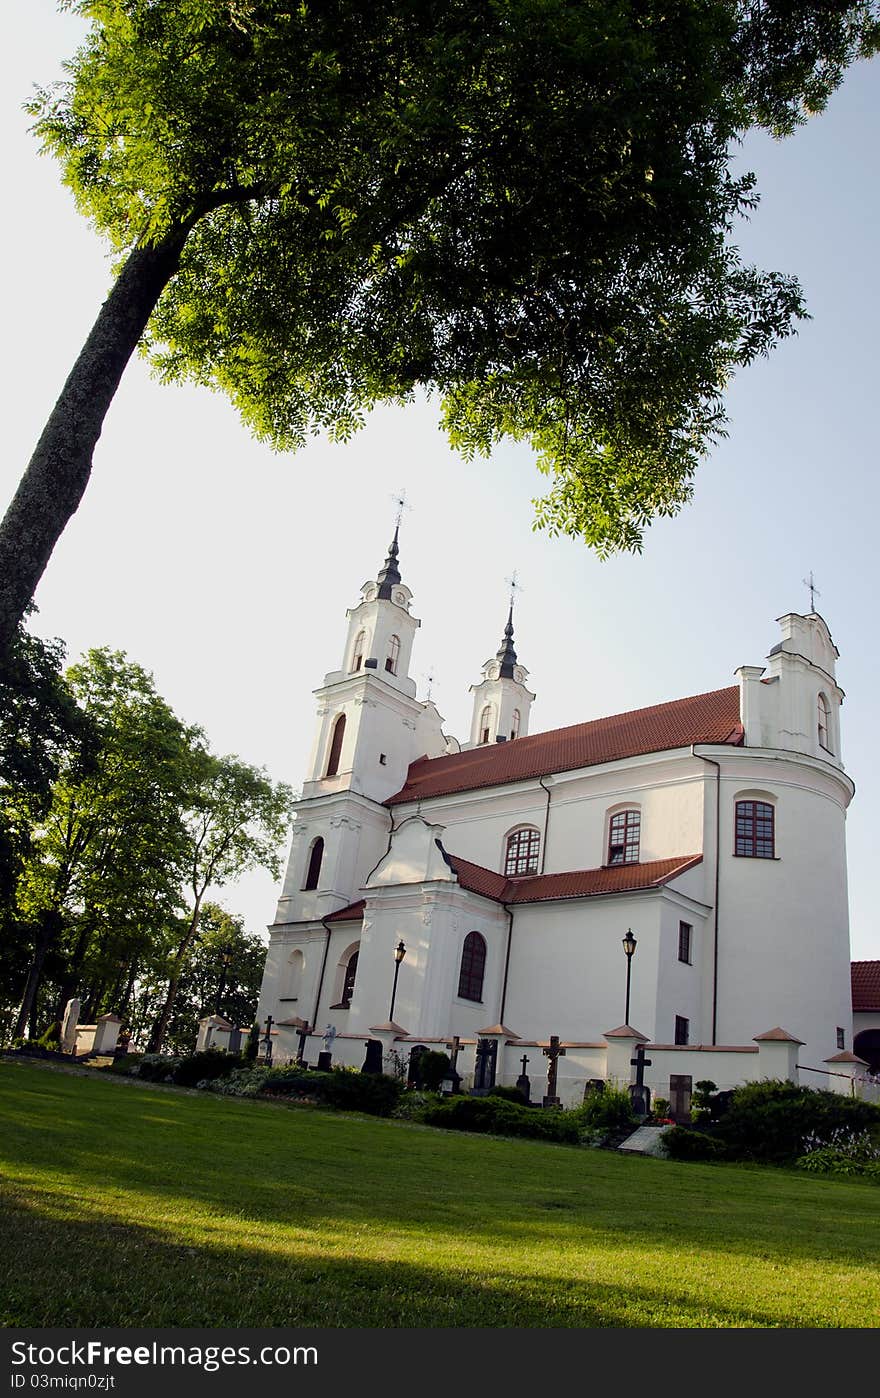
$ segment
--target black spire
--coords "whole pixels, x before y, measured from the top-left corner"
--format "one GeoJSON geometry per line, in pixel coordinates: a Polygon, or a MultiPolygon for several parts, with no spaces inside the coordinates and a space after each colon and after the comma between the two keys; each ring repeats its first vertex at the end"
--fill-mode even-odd
{"type": "Polygon", "coordinates": [[[499,678],[514,678],[514,667],[517,661],[517,656],[513,644],[513,605],[511,601],[508,620],[504,630],[504,634],[501,647],[495,655],[500,663],[499,678]]]}
{"type": "Polygon", "coordinates": [[[401,582],[401,577],[397,563],[399,551],[398,540],[399,522],[395,528],[394,536],[388,550],[388,555],[383,566],[378,575],[377,580],[379,586],[378,599],[391,600],[393,586],[401,582]]]}

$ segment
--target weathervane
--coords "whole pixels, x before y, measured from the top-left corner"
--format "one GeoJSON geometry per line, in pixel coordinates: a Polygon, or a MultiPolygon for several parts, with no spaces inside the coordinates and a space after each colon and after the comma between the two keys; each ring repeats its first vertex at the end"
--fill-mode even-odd
{"type": "Polygon", "coordinates": [[[811,612],[815,612],[815,597],[823,595],[815,585],[813,572],[810,570],[809,577],[802,580],[803,584],[809,589],[810,595],[810,608],[811,612]]]}

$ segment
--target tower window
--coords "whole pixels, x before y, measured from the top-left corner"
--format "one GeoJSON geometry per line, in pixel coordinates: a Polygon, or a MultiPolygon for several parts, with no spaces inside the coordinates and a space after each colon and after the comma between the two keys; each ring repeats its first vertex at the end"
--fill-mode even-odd
{"type": "Polygon", "coordinates": [[[389,641],[389,645],[388,654],[385,661],[385,670],[390,673],[396,675],[398,670],[398,663],[400,648],[400,641],[398,636],[392,635],[389,641]]]}
{"type": "Polygon", "coordinates": [[[766,802],[754,800],[746,800],[736,802],[735,813],[735,855],[745,857],[775,859],[775,814],[773,806],[766,802]]]}
{"type": "Polygon", "coordinates": [[[633,809],[617,812],[611,816],[609,827],[609,841],[607,862],[609,866],[635,863],[639,863],[640,831],[640,810],[633,809]]]}
{"type": "Polygon", "coordinates": [[[358,671],[362,668],[366,637],[365,631],[361,630],[356,637],[353,650],[351,668],[352,673],[358,671]]]}
{"type": "Polygon", "coordinates": [[[692,926],[681,920],[679,926],[679,937],[678,958],[680,962],[690,964],[692,959],[691,953],[692,937],[692,926]]]}
{"type": "Polygon", "coordinates": [[[521,719],[520,712],[518,709],[513,711],[511,723],[510,735],[511,741],[517,738],[519,734],[521,719]]]}
{"type": "Polygon", "coordinates": [[[458,991],[458,997],[478,1002],[482,1002],[486,957],[486,942],[480,933],[473,931],[466,936],[463,944],[458,991]]]}
{"type": "Polygon", "coordinates": [[[318,888],[325,841],[319,836],[313,843],[311,848],[306,877],[303,887],[304,891],[313,890],[318,888]]]}
{"type": "Polygon", "coordinates": [[[831,751],[831,747],[829,735],[830,727],[830,715],[829,706],[824,694],[819,693],[817,705],[818,711],[817,717],[818,739],[820,747],[827,751],[831,751]]]}
{"type": "Polygon", "coordinates": [[[333,776],[338,773],[346,722],[345,715],[341,713],[336,720],[334,725],[326,776],[333,776]]]}
{"type": "Polygon", "coordinates": [[[507,837],[504,872],[507,877],[516,877],[538,873],[540,845],[540,833],[535,827],[524,827],[514,831],[507,837]]]}
{"type": "Polygon", "coordinates": [[[486,744],[490,741],[490,737],[492,720],[492,709],[490,705],[486,705],[482,711],[479,724],[479,745],[486,744]]]}
{"type": "Polygon", "coordinates": [[[689,1042],[689,1020],[681,1015],[675,1015],[675,1034],[674,1041],[676,1045],[687,1045],[689,1042]]]}
{"type": "Polygon", "coordinates": [[[843,1027],[838,1026],[836,1029],[836,1038],[837,1048],[842,1051],[845,1047],[845,1032],[843,1027]]]}

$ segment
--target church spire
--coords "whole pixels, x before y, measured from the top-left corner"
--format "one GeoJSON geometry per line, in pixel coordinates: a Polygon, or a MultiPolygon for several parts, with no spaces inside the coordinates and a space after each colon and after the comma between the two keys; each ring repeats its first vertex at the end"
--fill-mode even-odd
{"type": "Polygon", "coordinates": [[[514,629],[513,624],[513,603],[511,599],[509,614],[504,631],[501,647],[496,653],[496,657],[499,662],[499,678],[514,679],[514,668],[517,662],[517,656],[513,644],[514,629]]]}
{"type": "Polygon", "coordinates": [[[393,587],[401,583],[401,576],[398,566],[399,544],[398,546],[399,524],[398,520],[385,562],[377,577],[377,582],[379,586],[378,598],[382,600],[391,600],[393,587]]]}

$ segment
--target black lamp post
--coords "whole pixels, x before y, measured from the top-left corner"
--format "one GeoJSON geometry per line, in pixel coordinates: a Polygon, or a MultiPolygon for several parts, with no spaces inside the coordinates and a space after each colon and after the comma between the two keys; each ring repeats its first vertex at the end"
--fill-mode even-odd
{"type": "Polygon", "coordinates": [[[395,968],[391,1001],[389,1016],[389,1020],[393,1022],[396,993],[400,966],[406,954],[406,948],[401,938],[394,952],[395,968]]]}
{"type": "Polygon", "coordinates": [[[626,1002],[624,1024],[629,1025],[631,973],[632,958],[636,950],[637,940],[629,928],[626,935],[622,940],[622,944],[627,960],[626,989],[626,1002]]]}
{"type": "Polygon", "coordinates": [[[233,948],[228,946],[223,949],[221,956],[221,970],[216,999],[215,1012],[219,1017],[221,1001],[226,985],[228,970],[233,954],[233,948]]]}

